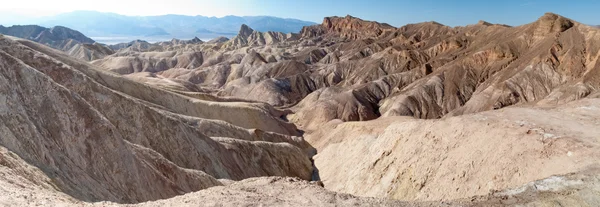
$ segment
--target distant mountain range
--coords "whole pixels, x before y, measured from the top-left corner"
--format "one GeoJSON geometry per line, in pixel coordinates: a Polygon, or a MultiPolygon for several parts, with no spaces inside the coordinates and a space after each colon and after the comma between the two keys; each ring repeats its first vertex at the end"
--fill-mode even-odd
{"type": "Polygon", "coordinates": [[[89,61],[102,58],[106,56],[114,53],[114,51],[105,45],[98,43],[81,33],[75,30],[61,26],[56,26],[51,28],[47,28],[35,25],[24,25],[22,26],[18,25],[7,27],[0,25],[0,34],[12,36],[30,40],[62,51],[69,55],[85,61],[89,61]]]}
{"type": "Polygon", "coordinates": [[[227,16],[219,18],[215,17],[175,15],[149,16],[126,16],[113,13],[107,13],[92,11],[76,11],[33,20],[29,20],[28,24],[34,24],[47,27],[62,26],[68,27],[81,32],[89,37],[108,36],[176,36],[180,37],[187,36],[209,37],[224,36],[235,36],[241,24],[245,24],[253,28],[258,31],[271,31],[288,33],[293,32],[299,32],[303,26],[313,25],[317,23],[302,20],[282,18],[267,16],[227,16]]]}
{"type": "Polygon", "coordinates": [[[14,26],[6,27],[0,25],[0,34],[3,34],[18,37],[35,41],[52,47],[57,49],[61,49],[80,43],[86,43],[91,44],[95,42],[95,41],[86,36],[79,32],[65,27],[60,26],[56,26],[51,28],[47,28],[35,25],[14,26]]]}

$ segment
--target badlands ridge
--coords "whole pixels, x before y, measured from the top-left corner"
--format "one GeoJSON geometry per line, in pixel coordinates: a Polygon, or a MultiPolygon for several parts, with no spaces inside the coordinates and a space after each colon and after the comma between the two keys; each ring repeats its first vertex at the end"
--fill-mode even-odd
{"type": "Polygon", "coordinates": [[[358,205],[395,206],[478,206],[511,205],[540,206],[600,206],[600,76],[600,29],[548,12],[533,23],[514,27],[481,21],[476,24],[453,28],[434,22],[411,24],[398,28],[349,16],[325,18],[322,24],[304,27],[299,33],[261,32],[242,24],[239,33],[231,39],[223,37],[206,42],[198,39],[151,43],[142,40],[115,45],[102,45],[73,30],[62,27],[0,27],[0,79],[0,205],[155,206],[232,206],[261,204],[271,206],[335,206],[358,205]]]}

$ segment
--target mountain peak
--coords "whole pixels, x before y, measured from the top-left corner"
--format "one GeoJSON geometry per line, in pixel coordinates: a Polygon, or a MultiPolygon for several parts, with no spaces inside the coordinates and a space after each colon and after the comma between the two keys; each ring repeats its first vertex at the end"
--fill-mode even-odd
{"type": "Polygon", "coordinates": [[[492,25],[492,24],[488,22],[483,20],[479,20],[477,24],[478,25],[483,25],[488,26],[492,25]]]}
{"type": "Polygon", "coordinates": [[[195,42],[202,42],[202,40],[197,37],[195,37],[190,41],[195,42]]]}
{"type": "Polygon", "coordinates": [[[242,24],[240,28],[240,31],[238,33],[239,36],[246,37],[250,36],[254,31],[254,30],[247,25],[246,24],[242,24]]]}
{"type": "Polygon", "coordinates": [[[336,35],[340,37],[351,39],[358,39],[365,38],[376,37],[382,34],[384,30],[394,29],[394,27],[388,24],[371,21],[363,20],[359,18],[348,15],[344,16],[346,17],[333,16],[324,18],[322,24],[318,25],[307,26],[302,29],[300,33],[302,37],[315,37],[327,34],[332,35],[336,35]]]}
{"type": "Polygon", "coordinates": [[[541,17],[539,18],[546,17],[554,18],[563,17],[559,15],[551,12],[547,12],[541,17]]]}
{"type": "Polygon", "coordinates": [[[331,16],[333,17],[325,17],[323,21],[322,25],[328,28],[342,26],[354,25],[359,26],[374,26],[384,28],[394,28],[390,25],[385,23],[381,23],[373,21],[364,20],[360,18],[349,15],[344,16],[346,17],[331,16]]]}
{"type": "Polygon", "coordinates": [[[215,38],[207,42],[212,44],[217,43],[221,43],[226,42],[230,39],[229,38],[221,36],[216,38],[215,38]]]}
{"type": "Polygon", "coordinates": [[[440,26],[446,26],[443,24],[435,21],[432,21],[428,22],[428,23],[440,26]]]}
{"type": "Polygon", "coordinates": [[[556,32],[562,32],[574,26],[575,23],[571,20],[562,16],[552,13],[548,12],[539,18],[536,22],[538,25],[538,31],[541,32],[547,33],[556,32]]]}

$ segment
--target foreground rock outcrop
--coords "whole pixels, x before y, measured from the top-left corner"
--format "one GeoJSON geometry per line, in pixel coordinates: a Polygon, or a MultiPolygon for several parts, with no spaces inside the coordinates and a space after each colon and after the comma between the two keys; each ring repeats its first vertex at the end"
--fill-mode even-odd
{"type": "MultiPolygon", "coordinates": [[[[581,173],[554,176],[545,179],[533,181],[518,187],[485,195],[451,201],[439,202],[409,202],[360,197],[329,191],[314,183],[292,178],[273,177],[251,178],[223,186],[219,186],[168,199],[137,204],[126,206],[233,206],[262,204],[273,206],[337,206],[341,205],[380,206],[479,206],[549,206],[557,205],[570,206],[598,206],[597,195],[600,191],[598,169],[590,169],[581,173]]],[[[124,205],[108,202],[87,203],[74,199],[63,193],[57,191],[50,186],[43,184],[44,174],[34,167],[26,165],[24,161],[0,148],[0,162],[1,160],[0,171],[4,177],[0,181],[3,187],[0,191],[0,202],[4,205],[26,205],[30,206],[49,205],[72,206],[124,206],[124,205]],[[32,183],[29,179],[35,178],[38,182],[32,183]]]]}
{"type": "Polygon", "coordinates": [[[410,118],[388,117],[366,122],[330,123],[317,132],[307,136],[307,140],[315,146],[319,152],[314,159],[325,187],[331,190],[362,196],[383,197],[404,200],[450,200],[479,195],[484,195],[490,192],[516,187],[533,180],[543,179],[551,176],[578,172],[598,165],[598,131],[595,126],[600,122],[600,99],[594,98],[573,102],[559,107],[542,109],[525,107],[521,108],[511,107],[500,110],[434,120],[421,120],[410,118]]]}

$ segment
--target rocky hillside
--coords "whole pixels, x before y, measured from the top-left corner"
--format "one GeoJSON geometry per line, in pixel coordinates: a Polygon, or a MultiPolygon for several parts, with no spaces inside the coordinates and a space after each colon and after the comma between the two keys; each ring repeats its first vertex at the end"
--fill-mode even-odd
{"type": "Polygon", "coordinates": [[[90,44],[96,42],[77,31],[64,27],[58,26],[50,28],[45,28],[40,26],[34,25],[26,25],[24,26],[16,26],[6,27],[0,26],[0,33],[3,34],[22,38],[27,39],[41,43],[49,45],[56,48],[63,48],[59,43],[70,40],[76,41],[79,43],[86,43],[90,44]]]}
{"type": "Polygon", "coordinates": [[[114,54],[115,52],[111,49],[105,45],[97,43],[92,43],[94,44],[78,44],[72,47],[67,51],[66,51],[69,56],[75,57],[82,60],[89,61],[105,58],[103,57],[114,54]]]}
{"type": "Polygon", "coordinates": [[[35,25],[27,25],[25,26],[16,26],[6,27],[0,26],[0,34],[3,34],[16,37],[27,39],[43,44],[47,45],[56,49],[63,50],[67,50],[78,44],[82,43],[87,44],[91,44],[96,42],[77,31],[64,27],[58,26],[51,28],[46,28],[35,25]]]}
{"type": "Polygon", "coordinates": [[[375,38],[384,33],[392,30],[395,28],[387,24],[362,20],[348,15],[345,17],[325,17],[321,25],[315,25],[304,27],[300,32],[301,35],[306,38],[326,36],[336,36],[344,38],[356,40],[358,39],[375,38]]]}
{"type": "Polygon", "coordinates": [[[102,71],[94,66],[72,59],[43,46],[24,40],[17,41],[2,37],[0,42],[1,54],[2,94],[1,133],[0,144],[7,150],[39,169],[50,178],[45,181],[33,179],[43,186],[50,186],[83,201],[138,202],[165,198],[222,184],[218,179],[238,180],[258,176],[290,176],[309,180],[313,170],[308,155],[310,147],[299,135],[294,126],[279,119],[281,112],[265,104],[237,103],[220,103],[189,98],[134,82],[102,71]]]}
{"type": "Polygon", "coordinates": [[[282,42],[288,41],[292,41],[298,39],[298,35],[293,33],[286,34],[281,32],[262,32],[256,31],[244,24],[240,26],[240,30],[236,36],[230,40],[227,41],[227,44],[224,45],[225,48],[240,48],[248,46],[253,46],[270,45],[282,42]]]}
{"type": "Polygon", "coordinates": [[[599,189],[600,131],[596,129],[600,122],[600,46],[600,29],[548,12],[531,23],[514,27],[482,21],[462,27],[450,27],[434,22],[411,24],[399,28],[350,16],[325,18],[322,24],[304,27],[299,33],[259,32],[243,24],[234,39],[219,38],[206,42],[197,40],[150,43],[141,40],[112,46],[85,45],[96,51],[115,52],[103,57],[83,52],[64,54],[34,42],[7,37],[0,37],[0,101],[7,103],[0,108],[0,172],[5,175],[0,181],[8,186],[0,190],[0,201],[21,204],[118,205],[122,203],[137,203],[144,206],[185,205],[241,205],[261,203],[266,205],[321,206],[351,205],[466,206],[530,205],[597,206],[599,189]]]}
{"type": "Polygon", "coordinates": [[[3,34],[15,37],[31,40],[65,52],[74,57],[84,60],[89,61],[102,58],[113,53],[115,52],[105,46],[98,43],[79,32],[62,26],[57,26],[50,28],[45,28],[40,26],[34,25],[4,27],[0,25],[0,34],[3,34]]]}
{"type": "Polygon", "coordinates": [[[600,154],[597,148],[599,131],[594,126],[600,123],[600,99],[594,98],[576,101],[554,108],[522,107],[511,107],[499,110],[435,120],[417,120],[407,117],[388,117],[366,122],[331,122],[305,137],[319,152],[313,159],[324,184],[328,189],[360,196],[381,197],[403,200],[450,200],[463,198],[467,196],[485,195],[491,192],[509,188],[514,188],[530,181],[544,179],[552,176],[573,173],[592,168],[598,164],[597,158],[600,154]]]}
{"type": "Polygon", "coordinates": [[[294,34],[268,33],[257,32],[244,25],[236,37],[224,43],[215,42],[174,48],[170,47],[150,46],[127,53],[118,53],[92,63],[123,75],[138,72],[149,72],[149,82],[169,82],[170,86],[192,92],[213,91],[222,96],[229,96],[263,102],[282,107],[294,106],[295,115],[291,119],[308,129],[331,120],[355,121],[370,120],[382,116],[412,116],[418,118],[439,118],[502,108],[508,106],[528,103],[547,104],[563,103],[582,98],[595,91],[599,84],[597,76],[597,29],[554,14],[548,13],[532,23],[516,27],[492,24],[482,21],[477,24],[453,28],[434,22],[427,22],[395,28],[385,24],[365,21],[352,17],[327,17],[321,25],[305,27],[297,38],[294,34]]]}

